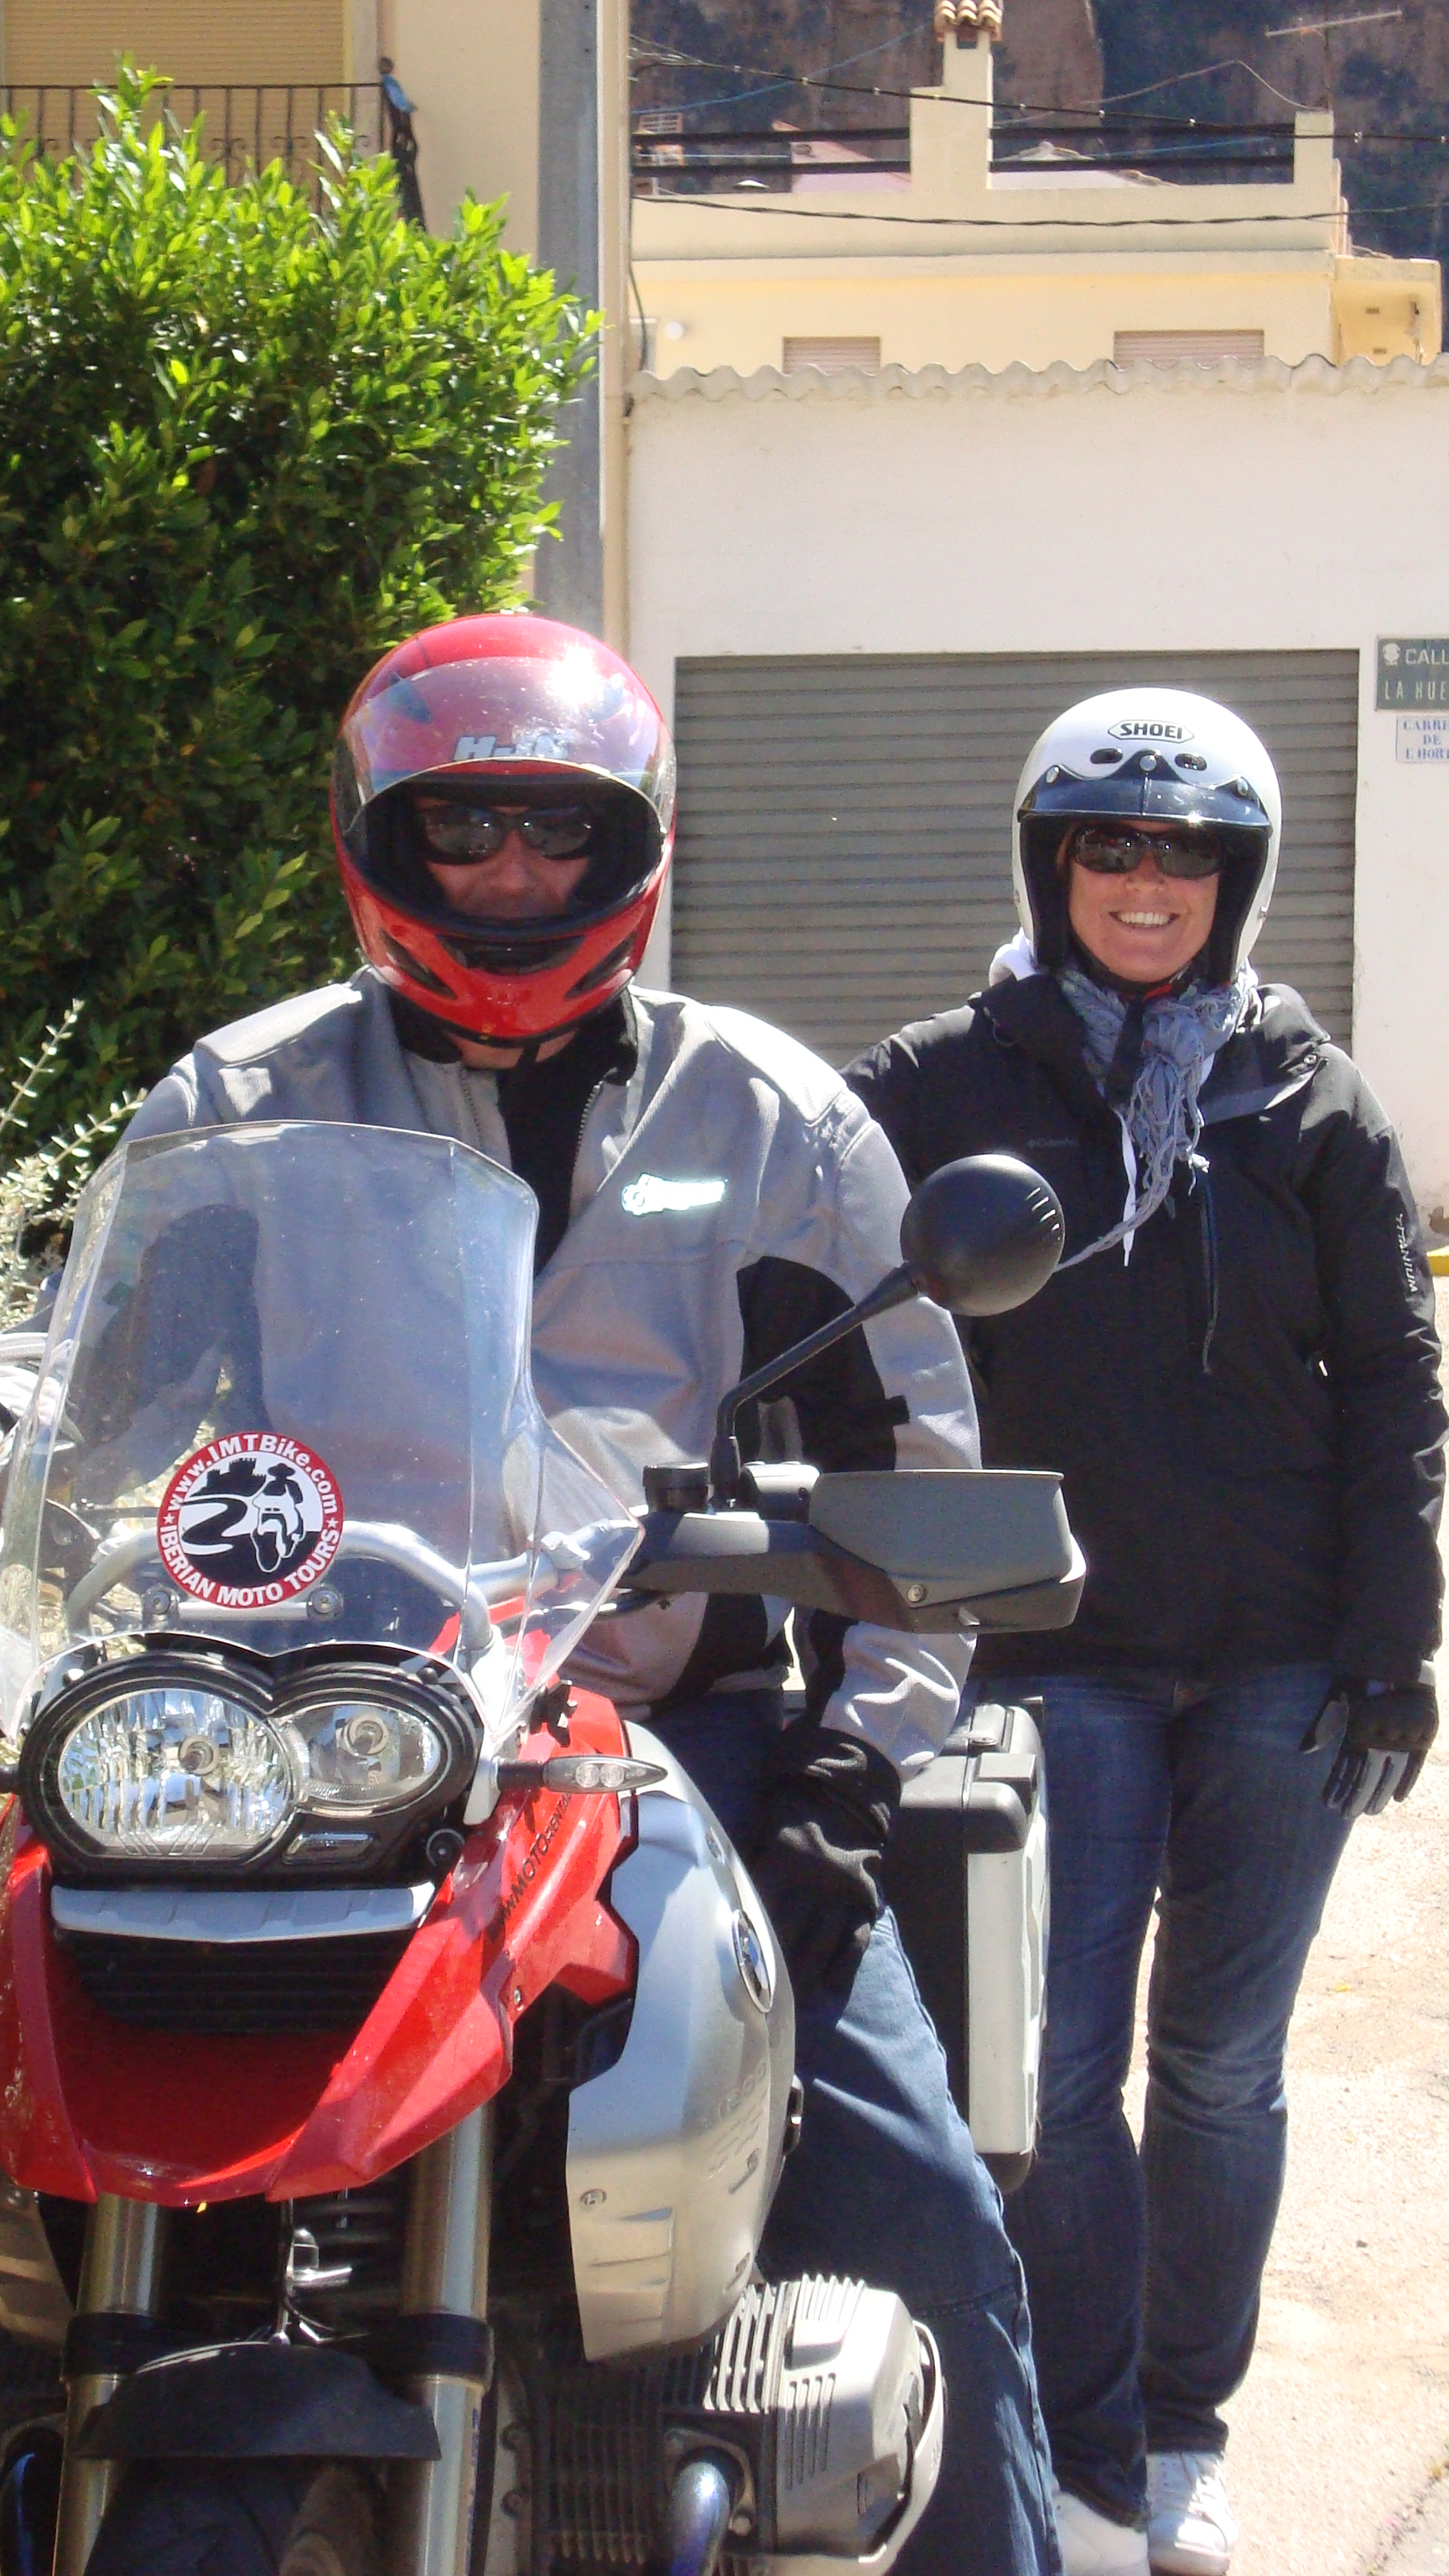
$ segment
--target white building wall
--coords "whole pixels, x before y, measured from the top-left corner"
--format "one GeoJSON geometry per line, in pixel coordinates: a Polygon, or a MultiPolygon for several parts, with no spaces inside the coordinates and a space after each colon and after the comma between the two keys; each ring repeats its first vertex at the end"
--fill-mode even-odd
{"type": "Polygon", "coordinates": [[[1051,370],[815,378],[673,376],[665,390],[635,385],[630,500],[631,658],[668,710],[676,656],[837,652],[1067,652],[1092,650],[1357,648],[1361,666],[1354,1052],[1399,1128],[1422,1207],[1449,1208],[1449,765],[1410,767],[1396,761],[1395,716],[1374,711],[1376,637],[1449,633],[1449,364],[1334,367],[1315,359],[1300,367],[1051,370]]]}

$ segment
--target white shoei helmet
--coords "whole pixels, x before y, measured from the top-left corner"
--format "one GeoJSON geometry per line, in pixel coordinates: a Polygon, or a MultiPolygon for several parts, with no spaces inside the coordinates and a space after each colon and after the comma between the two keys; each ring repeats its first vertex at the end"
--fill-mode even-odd
{"type": "Polygon", "coordinates": [[[1137,686],[1108,691],[1069,708],[1042,733],[1023,768],[1016,793],[1013,832],[1013,879],[1018,914],[1041,971],[1057,970],[1068,957],[1067,899],[1057,860],[1064,833],[1075,823],[1103,817],[1168,820],[1212,831],[1225,843],[1228,858],[1201,970],[1212,983],[1227,983],[1249,955],[1266,916],[1275,882],[1281,831],[1281,794],[1274,766],[1262,742],[1240,718],[1214,701],[1167,687],[1137,686]]]}

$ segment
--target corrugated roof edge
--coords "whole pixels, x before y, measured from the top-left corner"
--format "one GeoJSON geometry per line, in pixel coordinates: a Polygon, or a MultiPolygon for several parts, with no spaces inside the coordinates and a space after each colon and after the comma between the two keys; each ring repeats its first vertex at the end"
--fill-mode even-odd
{"type": "Polygon", "coordinates": [[[935,365],[916,370],[889,364],[877,372],[851,369],[828,373],[811,367],[786,375],[774,367],[762,367],[747,377],[726,366],[705,373],[684,367],[662,379],[650,373],[635,374],[627,390],[634,401],[678,401],[698,395],[714,403],[732,398],[855,401],[904,397],[915,400],[963,395],[1040,396],[1101,390],[1123,396],[1139,390],[1202,391],[1209,388],[1239,393],[1376,393],[1388,389],[1449,389],[1448,352],[1427,366],[1403,356],[1381,365],[1359,356],[1340,366],[1317,354],[1293,366],[1272,357],[1250,362],[1226,357],[1206,366],[1186,360],[1162,365],[1139,361],[1123,367],[1106,358],[1079,370],[1062,361],[1037,371],[1017,362],[996,373],[978,363],[954,372],[935,365]]]}

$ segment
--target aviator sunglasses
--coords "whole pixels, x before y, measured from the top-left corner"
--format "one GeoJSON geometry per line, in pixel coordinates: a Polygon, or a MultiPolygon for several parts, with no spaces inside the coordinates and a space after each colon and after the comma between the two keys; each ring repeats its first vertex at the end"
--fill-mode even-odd
{"type": "Polygon", "coordinates": [[[1199,828],[1161,834],[1144,832],[1128,826],[1090,823],[1078,826],[1066,841],[1065,856],[1092,873],[1117,876],[1131,873],[1145,858],[1154,857],[1165,877],[1182,879],[1201,879],[1220,873],[1224,860],[1223,847],[1214,835],[1199,828]]]}
{"type": "Polygon", "coordinates": [[[588,846],[593,818],[584,807],[494,808],[449,801],[415,807],[427,851],[448,864],[482,863],[498,853],[511,832],[517,831],[529,848],[546,858],[561,861],[581,856],[588,846]]]}

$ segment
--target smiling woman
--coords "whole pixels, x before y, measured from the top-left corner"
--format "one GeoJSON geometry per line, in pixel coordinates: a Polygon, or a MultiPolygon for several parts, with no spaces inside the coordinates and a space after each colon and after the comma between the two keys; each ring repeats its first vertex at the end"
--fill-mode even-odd
{"type": "Polygon", "coordinates": [[[1068,919],[1075,939],[1108,974],[1138,986],[1169,985],[1204,948],[1214,919],[1223,853],[1213,834],[1163,822],[1145,822],[1127,831],[1098,823],[1079,825],[1063,842],[1061,864],[1068,877],[1068,919]]]}
{"type": "Polygon", "coordinates": [[[848,1077],[893,1140],[911,1183],[963,1154],[1014,1149],[1051,1179],[1066,1212],[1068,1257],[1029,1308],[969,1327],[986,1463],[1058,1471],[1089,1570],[1077,1623],[1056,1638],[980,1639],[972,1675],[1041,1699],[1051,1814],[1051,1923],[1038,2159],[1008,2216],[1026,2270],[1066,2576],[1226,2575],[1236,2535],[1224,2481],[1222,2405],[1246,2373],[1284,2163],[1283,2047],[1295,1993],[1349,1821],[1409,1793],[1438,1720],[1428,1665],[1439,1631],[1438,1517],[1443,1429],[1431,1293],[1408,1182],[1384,1113],[1293,990],[1259,984],[1249,959],[1274,887],[1280,819],[1279,783],[1265,745],[1226,707],[1174,690],[1133,687],[1082,702],[1051,724],[1031,753],[1014,799],[1014,877],[1021,931],[969,1007],[904,1030],[860,1060],[848,1077]],[[1158,1928],[1148,2019],[1149,2084],[1140,2161],[1121,2109],[1140,1957],[1156,1899],[1158,1928]]]}

